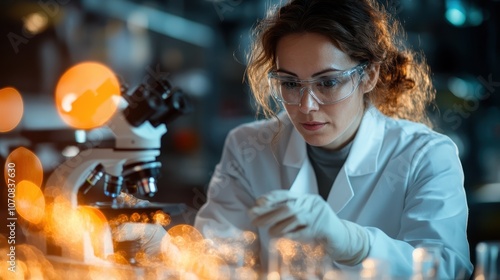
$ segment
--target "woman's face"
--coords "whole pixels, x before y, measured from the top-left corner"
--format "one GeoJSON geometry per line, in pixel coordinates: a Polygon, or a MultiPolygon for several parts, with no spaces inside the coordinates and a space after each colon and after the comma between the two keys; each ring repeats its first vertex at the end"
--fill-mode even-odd
{"type": "MultiPolygon", "coordinates": [[[[313,87],[305,88],[299,105],[284,105],[292,123],[308,144],[334,150],[342,148],[353,138],[359,126],[364,111],[363,92],[363,86],[356,87],[360,78],[359,74],[353,75],[355,88],[353,94],[338,103],[322,105],[308,92],[313,87]]],[[[276,59],[277,73],[281,76],[291,77],[302,80],[307,80],[337,73],[341,70],[350,69],[358,65],[359,61],[354,61],[345,53],[338,48],[325,36],[313,33],[299,33],[285,36],[279,40],[276,50],[276,59]]],[[[344,85],[344,90],[349,87],[344,85]]]]}

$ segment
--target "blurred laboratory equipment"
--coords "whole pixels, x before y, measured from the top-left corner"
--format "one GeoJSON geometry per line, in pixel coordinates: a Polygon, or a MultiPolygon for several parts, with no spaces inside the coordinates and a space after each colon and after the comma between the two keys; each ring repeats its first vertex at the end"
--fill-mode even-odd
{"type": "Polygon", "coordinates": [[[59,166],[49,177],[46,185],[48,189],[53,187],[62,188],[63,192],[73,205],[79,205],[78,200],[83,198],[102,179],[104,179],[104,195],[115,199],[122,191],[129,193],[152,197],[158,191],[157,180],[161,163],[156,158],[160,155],[161,138],[167,131],[166,124],[172,121],[181,115],[187,113],[192,109],[187,98],[180,89],[172,88],[168,80],[163,79],[151,85],[140,85],[130,94],[126,93],[126,88],[122,88],[122,98],[119,104],[121,110],[108,121],[107,126],[115,137],[115,143],[113,147],[92,147],[83,151],[59,166]]]}
{"type": "Polygon", "coordinates": [[[439,279],[438,276],[442,246],[439,244],[427,244],[425,243],[417,245],[413,252],[413,280],[428,280],[439,279]]]}
{"type": "Polygon", "coordinates": [[[476,263],[475,267],[474,280],[496,280],[500,279],[500,241],[485,241],[477,244],[475,249],[476,253],[476,263]]]}
{"type": "Polygon", "coordinates": [[[391,278],[390,265],[386,260],[380,259],[371,258],[367,258],[361,263],[361,267],[358,279],[363,280],[389,280],[393,278],[391,278]]]}
{"type": "Polygon", "coordinates": [[[332,266],[333,263],[324,250],[321,244],[313,242],[302,242],[286,238],[278,238],[270,240],[269,255],[269,262],[268,279],[274,280],[316,279],[331,279],[337,275],[332,266]]]}
{"type": "MultiPolygon", "coordinates": [[[[158,191],[157,182],[161,163],[157,158],[160,154],[161,138],[167,131],[166,125],[181,115],[191,112],[192,106],[187,96],[178,88],[172,87],[168,79],[162,78],[139,86],[129,94],[127,86],[122,85],[117,112],[100,129],[108,129],[114,136],[115,140],[113,145],[109,147],[102,142],[88,147],[59,165],[50,175],[45,185],[44,195],[48,203],[53,205],[50,229],[42,229],[28,226],[27,238],[29,242],[36,246],[45,254],[87,263],[105,258],[114,252],[110,226],[107,220],[115,218],[122,214],[162,210],[169,214],[179,214],[183,208],[182,204],[150,203],[145,200],[135,200],[136,203],[131,203],[135,195],[146,197],[153,197],[158,191]],[[92,201],[87,195],[96,188],[109,199],[103,201],[92,201]],[[76,209],[76,214],[71,217],[67,215],[76,209]],[[72,228],[70,235],[65,233],[72,228]],[[86,227],[80,228],[81,223],[86,227]]],[[[142,217],[138,217],[133,222],[155,222],[153,217],[142,217]]],[[[72,106],[89,104],[79,98],[73,101],[72,106]]],[[[136,250],[134,246],[127,247],[136,250]]]]}
{"type": "Polygon", "coordinates": [[[392,279],[390,263],[383,259],[367,258],[361,264],[354,266],[347,266],[334,263],[324,250],[323,246],[319,243],[314,241],[308,242],[293,240],[286,238],[275,238],[270,241],[269,265],[267,275],[268,280],[300,280],[304,279],[333,280],[343,279],[356,280],[388,280],[392,279]]]}

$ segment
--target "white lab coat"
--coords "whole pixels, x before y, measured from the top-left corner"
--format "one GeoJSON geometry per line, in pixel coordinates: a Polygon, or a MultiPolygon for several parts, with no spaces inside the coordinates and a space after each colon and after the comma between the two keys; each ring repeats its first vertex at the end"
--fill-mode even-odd
{"type": "MultiPolygon", "coordinates": [[[[468,210],[463,183],[463,173],[456,146],[448,137],[430,130],[426,126],[404,120],[395,120],[380,113],[375,107],[371,106],[366,111],[352,145],[350,152],[331,189],[327,202],[339,217],[367,227],[371,246],[368,257],[388,260],[393,276],[406,278],[412,274],[412,251],[417,244],[428,241],[436,241],[444,244],[439,279],[454,279],[461,275],[467,277],[472,273],[466,230],[468,210]]],[[[307,155],[306,143],[285,114],[281,114],[280,135],[273,137],[278,130],[278,123],[276,119],[257,121],[234,128],[228,135],[220,163],[216,167],[208,188],[207,201],[200,209],[195,220],[195,226],[207,238],[229,236],[246,231],[256,232],[262,267],[266,267],[269,237],[266,232],[253,226],[246,213],[255,203],[256,198],[274,189],[287,189],[299,193],[318,193],[315,175],[307,155]]]]}

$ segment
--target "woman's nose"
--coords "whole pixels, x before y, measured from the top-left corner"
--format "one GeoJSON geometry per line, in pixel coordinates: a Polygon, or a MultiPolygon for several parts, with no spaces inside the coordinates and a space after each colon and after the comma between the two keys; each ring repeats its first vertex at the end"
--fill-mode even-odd
{"type": "Polygon", "coordinates": [[[312,111],[317,111],[319,108],[319,104],[315,98],[311,93],[311,89],[309,87],[305,87],[300,91],[302,91],[301,98],[299,105],[299,108],[302,113],[306,114],[312,111]]]}

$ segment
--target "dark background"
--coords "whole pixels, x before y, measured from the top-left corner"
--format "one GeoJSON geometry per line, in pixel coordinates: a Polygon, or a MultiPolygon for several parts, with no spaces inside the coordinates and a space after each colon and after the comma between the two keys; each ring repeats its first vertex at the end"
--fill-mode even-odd
{"type": "MultiPolygon", "coordinates": [[[[54,168],[65,159],[61,154],[64,148],[75,144],[74,131],[61,121],[53,103],[54,88],[60,75],[71,66],[84,61],[97,61],[106,64],[133,89],[154,72],[168,73],[173,84],[182,88],[193,100],[195,111],[168,125],[168,132],[162,139],[162,174],[159,193],[151,200],[163,202],[184,203],[188,206],[188,213],[182,217],[184,222],[191,223],[195,213],[205,200],[205,192],[212,170],[219,159],[226,133],[238,124],[256,119],[247,86],[243,81],[250,28],[264,15],[266,8],[281,1],[259,0],[193,0],[187,1],[79,0],[15,1],[11,0],[0,3],[0,89],[11,85],[22,93],[26,111],[19,126],[11,132],[0,134],[0,155],[3,161],[12,150],[22,145],[36,153],[43,165],[46,178],[54,168]],[[34,13],[38,16],[38,30],[27,32],[26,23],[34,13]]],[[[498,33],[500,5],[498,0],[402,0],[382,2],[401,21],[407,32],[407,44],[425,54],[433,72],[433,79],[437,92],[437,109],[431,112],[437,130],[451,137],[458,145],[465,174],[465,186],[471,209],[469,232],[472,249],[479,240],[500,239],[500,106],[500,37],[498,33]]]]}

